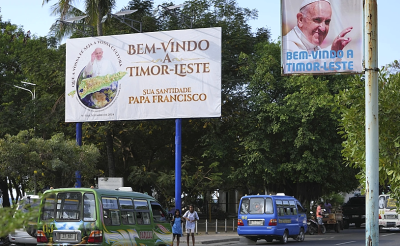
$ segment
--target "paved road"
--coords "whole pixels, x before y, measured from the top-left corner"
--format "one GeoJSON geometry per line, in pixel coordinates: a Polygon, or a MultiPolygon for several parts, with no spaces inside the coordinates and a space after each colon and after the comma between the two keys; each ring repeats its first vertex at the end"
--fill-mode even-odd
{"type": "MultiPolygon", "coordinates": [[[[323,235],[306,235],[305,241],[301,243],[297,242],[292,239],[289,240],[287,245],[312,246],[320,245],[327,246],[365,246],[365,228],[358,229],[354,228],[350,228],[342,231],[339,233],[332,232],[328,232],[323,235]]],[[[380,239],[379,246],[393,246],[400,245],[400,231],[392,231],[388,232],[380,233],[380,239]]],[[[259,240],[256,245],[280,245],[279,241],[274,240],[272,243],[268,243],[264,240],[259,240]]],[[[233,241],[229,242],[221,242],[217,245],[249,245],[242,242],[233,241]]]]}

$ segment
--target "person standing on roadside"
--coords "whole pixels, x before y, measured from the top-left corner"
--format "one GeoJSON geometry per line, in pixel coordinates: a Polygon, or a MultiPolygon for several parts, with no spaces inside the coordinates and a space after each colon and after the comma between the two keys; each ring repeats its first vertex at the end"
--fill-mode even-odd
{"type": "Polygon", "coordinates": [[[189,237],[191,233],[193,246],[195,245],[194,230],[195,232],[195,221],[200,220],[196,211],[194,211],[194,206],[190,204],[189,209],[183,216],[183,217],[186,221],[186,225],[187,241],[187,246],[189,246],[189,237]]]}
{"type": "Polygon", "coordinates": [[[321,227],[323,223],[322,220],[323,216],[322,215],[322,210],[323,202],[320,202],[318,206],[317,205],[316,213],[318,225],[318,234],[322,234],[321,231],[321,227]]]}
{"type": "Polygon", "coordinates": [[[181,214],[179,209],[176,209],[175,212],[173,219],[171,221],[172,225],[173,223],[172,230],[173,234],[173,238],[172,243],[174,240],[176,236],[177,238],[177,246],[179,246],[180,241],[180,237],[181,237],[183,233],[182,232],[182,227],[181,222],[182,224],[181,218],[181,214]]]}

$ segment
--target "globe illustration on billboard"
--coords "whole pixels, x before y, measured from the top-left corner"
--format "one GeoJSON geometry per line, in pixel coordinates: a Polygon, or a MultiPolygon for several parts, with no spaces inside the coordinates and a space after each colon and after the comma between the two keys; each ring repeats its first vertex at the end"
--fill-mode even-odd
{"type": "Polygon", "coordinates": [[[95,77],[85,76],[84,67],[78,76],[77,83],[77,93],[80,101],[87,107],[93,109],[101,109],[111,104],[117,95],[118,89],[118,82],[124,75],[125,77],[126,72],[119,72],[112,74],[108,74],[104,76],[97,76],[95,77]]]}

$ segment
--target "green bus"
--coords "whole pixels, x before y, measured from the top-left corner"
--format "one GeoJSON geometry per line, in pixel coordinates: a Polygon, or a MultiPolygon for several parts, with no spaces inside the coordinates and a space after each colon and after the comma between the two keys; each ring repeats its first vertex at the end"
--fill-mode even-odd
{"type": "Polygon", "coordinates": [[[120,246],[137,245],[142,246],[157,245],[161,246],[172,245],[172,229],[167,214],[157,200],[150,196],[140,193],[134,192],[84,188],[64,188],[48,190],[43,194],[37,228],[37,245],[107,245],[120,246]]]}

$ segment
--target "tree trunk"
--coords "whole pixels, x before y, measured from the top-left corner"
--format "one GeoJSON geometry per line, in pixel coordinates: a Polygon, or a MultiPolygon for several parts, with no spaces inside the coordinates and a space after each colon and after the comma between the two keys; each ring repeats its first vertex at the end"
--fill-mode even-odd
{"type": "Polygon", "coordinates": [[[103,35],[102,22],[101,24],[102,17],[102,13],[101,8],[99,3],[98,2],[97,9],[97,34],[98,36],[102,36],[103,35]]]}
{"type": "Polygon", "coordinates": [[[10,196],[11,196],[11,201],[13,202],[12,206],[14,203],[14,198],[12,190],[12,184],[10,179],[8,179],[8,188],[10,196]]]}
{"type": "Polygon", "coordinates": [[[0,179],[0,190],[2,191],[2,195],[3,207],[10,207],[10,201],[8,191],[7,178],[5,177],[0,179]]]}
{"type": "Polygon", "coordinates": [[[111,123],[110,122],[105,124],[109,125],[107,126],[106,135],[106,142],[107,156],[109,172],[109,177],[115,177],[115,165],[113,151],[113,136],[111,127],[111,123]]]}

